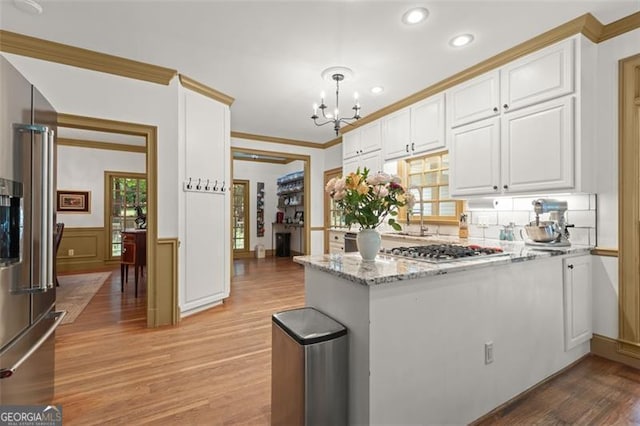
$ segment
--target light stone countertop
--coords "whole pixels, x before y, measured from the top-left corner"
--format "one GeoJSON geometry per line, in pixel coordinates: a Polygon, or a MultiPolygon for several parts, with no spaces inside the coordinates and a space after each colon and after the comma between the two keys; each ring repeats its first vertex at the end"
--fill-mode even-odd
{"type": "MultiPolygon", "coordinates": [[[[475,244],[486,247],[501,247],[506,254],[504,256],[488,257],[479,256],[470,260],[459,260],[441,263],[434,263],[400,257],[379,253],[375,261],[363,261],[359,253],[331,254],[304,256],[297,256],[293,258],[296,263],[315,269],[364,285],[373,285],[466,271],[481,267],[494,266],[555,256],[589,254],[593,247],[589,246],[578,245],[550,250],[530,247],[521,242],[515,242],[475,239],[460,241],[455,237],[447,238],[448,243],[475,244]]],[[[442,237],[435,239],[423,239],[423,245],[443,241],[442,237]]]]}

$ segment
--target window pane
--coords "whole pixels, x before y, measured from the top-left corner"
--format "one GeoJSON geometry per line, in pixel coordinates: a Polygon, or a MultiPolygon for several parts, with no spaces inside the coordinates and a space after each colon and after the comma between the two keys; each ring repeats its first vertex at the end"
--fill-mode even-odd
{"type": "Polygon", "coordinates": [[[428,185],[436,185],[438,182],[438,172],[427,172],[429,173],[425,173],[425,184],[428,185]]]}
{"type": "Polygon", "coordinates": [[[441,173],[440,180],[440,184],[444,185],[448,185],[449,181],[449,170],[442,170],[441,173]]]}
{"type": "Polygon", "coordinates": [[[440,212],[440,216],[455,216],[456,212],[455,205],[455,201],[449,201],[447,202],[440,202],[439,205],[440,212]]]}
{"type": "Polygon", "coordinates": [[[440,157],[438,156],[434,156],[436,157],[432,157],[425,159],[425,170],[436,170],[440,168],[440,157]]]}
{"type": "Polygon", "coordinates": [[[449,166],[449,157],[448,153],[441,155],[442,159],[442,168],[448,168],[449,166]]]}
{"type": "Polygon", "coordinates": [[[419,186],[422,184],[421,180],[421,175],[410,175],[409,180],[409,186],[419,186]]]}
{"type": "Polygon", "coordinates": [[[422,173],[423,169],[423,161],[422,159],[418,159],[416,160],[410,160],[408,163],[408,167],[410,175],[411,174],[418,173],[422,173]]]}
{"type": "Polygon", "coordinates": [[[439,188],[439,199],[444,200],[449,198],[449,187],[447,186],[442,186],[440,187],[439,188]]]}
{"type": "Polygon", "coordinates": [[[432,203],[423,203],[423,216],[431,216],[434,214],[433,211],[433,207],[432,203]]]}
{"type": "Polygon", "coordinates": [[[433,188],[431,187],[426,187],[422,189],[423,198],[422,198],[424,201],[433,199],[434,197],[433,188]]]}

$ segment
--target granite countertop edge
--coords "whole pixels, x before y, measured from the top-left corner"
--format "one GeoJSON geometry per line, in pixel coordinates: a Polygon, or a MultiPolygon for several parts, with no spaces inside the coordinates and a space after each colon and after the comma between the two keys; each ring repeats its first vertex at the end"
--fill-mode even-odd
{"type": "Polygon", "coordinates": [[[589,254],[593,246],[574,246],[549,250],[533,249],[521,243],[511,243],[501,242],[497,244],[483,244],[493,246],[501,246],[506,255],[489,258],[482,258],[437,264],[381,254],[377,256],[375,261],[363,261],[358,253],[313,255],[309,256],[297,256],[293,259],[296,263],[360,284],[368,286],[441,275],[472,270],[485,267],[496,266],[557,256],[589,254]]]}

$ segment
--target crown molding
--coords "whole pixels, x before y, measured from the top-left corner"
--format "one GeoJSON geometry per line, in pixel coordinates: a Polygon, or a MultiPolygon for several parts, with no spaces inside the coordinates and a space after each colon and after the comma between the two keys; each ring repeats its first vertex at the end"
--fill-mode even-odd
{"type": "Polygon", "coordinates": [[[409,96],[372,113],[362,118],[351,126],[342,130],[343,134],[355,129],[445,90],[499,67],[507,64],[521,57],[577,34],[582,34],[593,42],[598,43],[640,27],[640,11],[607,25],[603,25],[599,20],[589,13],[585,14],[515,46],[409,96]]]}
{"type": "Polygon", "coordinates": [[[231,106],[235,99],[232,97],[214,89],[199,82],[181,73],[177,75],[182,86],[193,91],[215,100],[223,103],[229,106],[231,106]]]}
{"type": "Polygon", "coordinates": [[[125,144],[103,142],[88,140],[65,138],[57,138],[56,141],[57,145],[61,146],[65,146],[85,148],[130,152],[135,153],[146,153],[146,147],[144,146],[125,144]]]}
{"type": "Polygon", "coordinates": [[[177,74],[177,70],[149,64],[120,57],[37,38],[0,29],[0,51],[38,59],[77,67],[112,74],[159,84],[168,85],[173,78],[177,74]]]}
{"type": "Polygon", "coordinates": [[[286,159],[276,160],[276,159],[252,158],[235,158],[234,156],[233,161],[242,161],[257,162],[262,163],[283,164],[287,164],[296,160],[286,159]]]}
{"type": "Polygon", "coordinates": [[[324,148],[327,149],[334,146],[339,144],[342,143],[342,136],[337,137],[325,143],[324,144],[324,148]]]}
{"type": "Polygon", "coordinates": [[[298,146],[310,148],[323,149],[325,148],[325,144],[299,140],[283,138],[261,135],[232,131],[231,133],[231,137],[234,138],[253,140],[264,142],[282,144],[298,146]]]}
{"type": "Polygon", "coordinates": [[[630,31],[640,28],[640,12],[636,12],[635,14],[629,15],[611,23],[604,26],[603,30],[598,42],[602,42],[618,36],[630,31]]]}

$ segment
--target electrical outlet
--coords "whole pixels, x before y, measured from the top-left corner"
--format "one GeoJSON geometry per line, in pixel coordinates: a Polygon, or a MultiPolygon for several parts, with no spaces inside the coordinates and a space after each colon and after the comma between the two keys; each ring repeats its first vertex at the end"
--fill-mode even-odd
{"type": "Polygon", "coordinates": [[[74,249],[68,249],[68,256],[74,256],[74,249]]]}
{"type": "Polygon", "coordinates": [[[488,364],[493,363],[494,359],[493,344],[493,342],[486,342],[485,345],[485,364],[488,364]]]}

